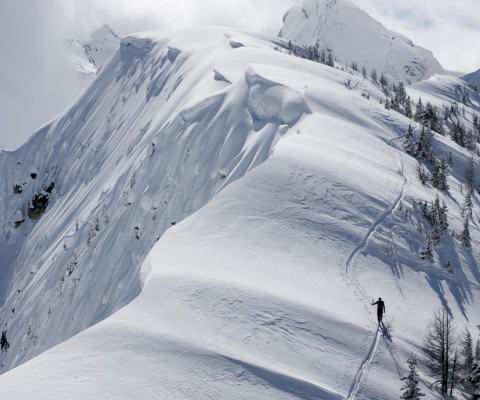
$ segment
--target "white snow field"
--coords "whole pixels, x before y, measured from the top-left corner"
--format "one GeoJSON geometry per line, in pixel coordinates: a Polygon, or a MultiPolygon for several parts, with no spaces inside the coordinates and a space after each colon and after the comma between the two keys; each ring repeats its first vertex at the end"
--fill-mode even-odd
{"type": "MultiPolygon", "coordinates": [[[[450,192],[441,192],[416,180],[417,161],[402,150],[403,138],[412,121],[378,103],[385,95],[370,80],[277,51],[281,39],[231,29],[202,27],[169,34],[144,33],[127,36],[74,106],[42,128],[18,151],[0,153],[1,234],[2,329],[8,329],[9,351],[1,354],[0,398],[4,399],[365,399],[398,399],[408,356],[414,351],[420,354],[427,321],[442,304],[449,308],[459,329],[479,324],[479,202],[475,193],[471,225],[472,249],[465,248],[449,233],[463,229],[461,183],[465,164],[472,155],[449,138],[435,134],[433,144],[438,156],[451,153],[450,192]],[[412,201],[433,200],[437,195],[448,204],[449,226],[431,264],[419,257],[429,225],[412,201]],[[386,318],[395,327],[388,336],[377,331],[375,309],[369,304],[380,296],[386,301],[386,318]],[[453,261],[455,275],[446,273],[447,259],[453,261]],[[350,91],[343,83],[352,78],[350,91]]],[[[412,96],[447,104],[455,101],[455,87],[461,79],[437,76],[408,89],[412,96]]],[[[430,388],[423,359],[420,355],[421,388],[430,400],[438,397],[430,388]]],[[[473,92],[462,121],[470,126],[473,108],[480,102],[473,92]]],[[[478,184],[478,157],[473,154],[478,184]]]]}
{"type": "Polygon", "coordinates": [[[428,78],[435,74],[445,74],[446,72],[430,51],[416,45],[409,39],[403,35],[389,30],[365,12],[347,0],[305,0],[303,6],[295,5],[284,15],[284,24],[278,36],[302,46],[318,44],[320,50],[331,51],[339,62],[350,65],[353,60],[358,63],[360,69],[364,64],[369,74],[374,67],[379,77],[383,72],[390,81],[401,82],[411,84],[428,78]]]}

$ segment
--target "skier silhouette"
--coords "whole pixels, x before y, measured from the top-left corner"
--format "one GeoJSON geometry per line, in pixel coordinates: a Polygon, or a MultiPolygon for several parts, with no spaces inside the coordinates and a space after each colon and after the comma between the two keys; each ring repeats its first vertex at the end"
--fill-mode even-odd
{"type": "Polygon", "coordinates": [[[6,335],[6,331],[2,331],[2,334],[0,343],[2,352],[4,351],[6,352],[10,346],[7,340],[6,335]]]}
{"type": "Polygon", "coordinates": [[[382,322],[382,317],[385,312],[385,304],[380,297],[377,302],[373,303],[372,301],[372,305],[377,305],[377,310],[378,324],[380,325],[382,322]]]}

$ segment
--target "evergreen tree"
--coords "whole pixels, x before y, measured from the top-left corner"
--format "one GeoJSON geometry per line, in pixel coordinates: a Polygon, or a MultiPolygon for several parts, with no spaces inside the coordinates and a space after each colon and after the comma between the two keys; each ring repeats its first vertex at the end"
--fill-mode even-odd
{"type": "Polygon", "coordinates": [[[467,328],[461,339],[460,361],[460,365],[461,373],[464,379],[467,383],[471,383],[471,375],[473,368],[474,359],[473,342],[472,337],[470,332],[467,328]]]}
{"type": "Polygon", "coordinates": [[[445,200],[443,200],[442,207],[441,207],[439,212],[440,218],[441,227],[443,232],[445,232],[447,229],[449,225],[448,222],[448,217],[447,213],[448,209],[445,203],[445,200]]]}
{"type": "Polygon", "coordinates": [[[320,56],[320,62],[324,64],[326,64],[327,56],[326,58],[325,50],[322,50],[322,52],[320,56]]]}
{"type": "Polygon", "coordinates": [[[326,65],[331,66],[329,67],[334,67],[334,61],[333,52],[330,51],[328,56],[327,58],[326,65]]]}
{"type": "Polygon", "coordinates": [[[448,227],[448,223],[446,223],[446,214],[443,213],[443,208],[440,204],[438,196],[432,203],[432,209],[430,213],[430,217],[429,220],[433,228],[431,235],[434,246],[440,244],[444,231],[445,223],[448,227]]]}
{"type": "Polygon", "coordinates": [[[473,400],[479,400],[480,398],[480,360],[476,359],[477,360],[474,360],[473,366],[470,378],[472,387],[471,391],[471,395],[470,399],[473,400]]]}
{"type": "Polygon", "coordinates": [[[414,118],[415,121],[420,121],[424,118],[423,117],[424,110],[422,102],[421,97],[420,97],[417,104],[416,103],[416,108],[414,118]]]}
{"type": "Polygon", "coordinates": [[[465,147],[465,134],[466,130],[464,126],[459,122],[454,121],[450,124],[449,129],[451,137],[451,138],[454,142],[463,147],[465,147]]]}
{"type": "Polygon", "coordinates": [[[474,190],[475,182],[474,165],[474,161],[472,156],[467,162],[465,166],[464,176],[466,185],[469,190],[472,191],[474,190]]]}
{"type": "Polygon", "coordinates": [[[367,77],[367,70],[364,64],[362,67],[362,75],[365,80],[367,77]]]}
{"type": "Polygon", "coordinates": [[[415,144],[415,157],[428,161],[434,161],[434,152],[431,143],[432,131],[427,127],[423,126],[418,138],[417,142],[415,144]]]}
{"type": "Polygon", "coordinates": [[[426,184],[425,183],[430,180],[428,172],[424,167],[424,166],[419,163],[417,169],[417,176],[419,180],[422,184],[426,184]]]}
{"type": "Polygon", "coordinates": [[[417,400],[426,395],[420,392],[418,385],[419,381],[417,370],[418,361],[415,354],[412,354],[410,358],[407,361],[409,372],[408,374],[400,379],[405,382],[404,386],[400,389],[404,391],[403,392],[400,398],[406,400],[410,399],[417,400]]]}
{"type": "Polygon", "coordinates": [[[420,257],[425,260],[431,263],[432,263],[434,259],[433,248],[433,244],[432,233],[428,232],[425,237],[425,250],[424,250],[420,252],[420,257]]]}
{"type": "Polygon", "coordinates": [[[473,204],[472,199],[472,191],[467,187],[465,195],[464,203],[462,209],[462,216],[467,219],[471,217],[472,215],[473,204]]]}
{"type": "Polygon", "coordinates": [[[464,225],[460,238],[462,246],[467,247],[467,248],[471,247],[471,241],[469,229],[469,218],[468,216],[464,218],[464,225]]]}
{"type": "Polygon", "coordinates": [[[447,180],[448,173],[447,168],[447,161],[444,155],[440,159],[435,161],[435,169],[431,176],[431,180],[432,186],[438,189],[446,192],[449,188],[447,180]]]}
{"type": "Polygon", "coordinates": [[[373,68],[371,74],[371,78],[373,83],[378,83],[377,80],[377,72],[375,68],[373,68]]]}
{"type": "Polygon", "coordinates": [[[447,260],[447,262],[446,269],[449,274],[454,275],[455,268],[453,266],[451,260],[447,260]]]}
{"type": "Polygon", "coordinates": [[[403,146],[405,150],[408,154],[413,155],[415,151],[415,146],[413,134],[413,129],[411,125],[409,125],[407,132],[404,139],[403,146]]]}
{"type": "Polygon", "coordinates": [[[382,88],[386,88],[388,85],[388,81],[384,74],[382,72],[379,83],[381,84],[382,88]]]}
{"type": "Polygon", "coordinates": [[[413,116],[411,102],[410,96],[408,96],[405,103],[405,116],[408,118],[412,119],[413,116]]]}

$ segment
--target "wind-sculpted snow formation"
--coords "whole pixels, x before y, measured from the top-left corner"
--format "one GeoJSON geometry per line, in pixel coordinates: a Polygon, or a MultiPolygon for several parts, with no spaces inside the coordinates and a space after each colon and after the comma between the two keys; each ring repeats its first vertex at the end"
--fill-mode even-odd
{"type": "MultiPolygon", "coordinates": [[[[231,399],[398,399],[408,356],[420,348],[427,321],[441,304],[448,306],[460,327],[477,325],[480,280],[478,216],[471,220],[472,249],[463,248],[454,236],[462,230],[463,170],[471,154],[446,137],[435,134],[432,142],[438,156],[452,153],[448,193],[417,182],[417,161],[403,150],[402,143],[409,124],[419,127],[400,113],[384,109],[382,89],[367,79],[277,51],[286,44],[279,39],[223,28],[195,28],[171,34],[144,33],[126,37],[89,88],[69,110],[37,132],[21,150],[0,155],[2,195],[2,282],[11,282],[4,289],[1,325],[7,328],[11,348],[1,359],[0,395],[13,399],[35,398],[38,393],[49,399],[73,398],[90,399],[126,398],[231,399]],[[431,264],[418,257],[430,226],[415,205],[420,200],[433,200],[437,195],[447,203],[449,226],[431,264]],[[382,296],[395,330],[384,336],[378,331],[371,300],[382,296]],[[456,274],[446,272],[446,260],[452,260],[456,274]]],[[[437,77],[408,88],[411,94],[438,104],[453,101],[460,78],[437,77]]],[[[480,99],[472,94],[461,121],[467,125],[480,99]]],[[[421,375],[422,390],[433,398],[423,371],[421,375]]],[[[474,216],[480,206],[474,195],[474,216]]]]}
{"type": "Polygon", "coordinates": [[[353,62],[357,63],[359,67],[366,66],[369,75],[374,67],[379,77],[383,72],[390,81],[411,84],[428,78],[435,74],[446,74],[446,72],[430,51],[416,45],[408,38],[398,33],[388,30],[362,10],[347,0],[305,0],[303,6],[295,5],[287,12],[284,18],[284,24],[280,32],[279,37],[302,46],[314,46],[318,44],[320,51],[333,51],[333,55],[340,63],[349,65],[353,62]]]}

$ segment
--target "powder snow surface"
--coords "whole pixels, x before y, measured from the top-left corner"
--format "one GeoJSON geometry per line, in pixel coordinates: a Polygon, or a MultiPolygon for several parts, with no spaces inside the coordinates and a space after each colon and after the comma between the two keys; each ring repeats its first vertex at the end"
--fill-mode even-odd
{"type": "Polygon", "coordinates": [[[428,78],[435,74],[445,74],[445,71],[430,51],[416,45],[408,38],[398,33],[388,30],[365,12],[347,0],[305,0],[303,6],[295,5],[287,13],[279,36],[301,46],[318,44],[320,50],[333,51],[334,57],[341,63],[350,65],[352,61],[356,61],[360,70],[364,64],[369,74],[374,67],[377,71],[379,78],[382,73],[391,81],[411,84],[428,78]]]}
{"type": "MultiPolygon", "coordinates": [[[[465,249],[447,232],[431,264],[418,257],[429,224],[412,205],[412,199],[433,200],[437,195],[447,203],[450,229],[458,233],[462,228],[460,180],[470,153],[437,134],[432,141],[438,155],[452,153],[448,194],[417,182],[417,161],[402,150],[402,139],[411,120],[381,106],[382,91],[369,80],[274,50],[279,39],[221,28],[195,28],[171,34],[143,33],[122,39],[121,45],[78,101],[55,120],[38,131],[22,149],[1,153],[1,282],[11,282],[2,289],[1,325],[7,328],[11,348],[1,359],[0,397],[11,399],[358,399],[398,399],[409,354],[419,352],[427,321],[442,304],[449,307],[459,328],[479,324],[479,230],[476,216],[471,223],[472,249],[465,249]],[[46,212],[33,222],[27,217],[29,202],[54,182],[46,212]],[[386,317],[395,327],[389,336],[378,332],[372,299],[381,297],[386,301],[386,317]],[[98,232],[87,247],[87,234],[95,227],[97,214],[98,232]],[[449,258],[457,270],[452,277],[444,268],[449,258]],[[352,79],[351,91],[343,85],[346,78],[352,79]],[[70,274],[75,250],[78,262],[70,274]],[[370,101],[360,94],[370,92],[370,101]]],[[[412,87],[411,95],[452,103],[458,78],[437,76],[412,87]]],[[[436,398],[423,371],[420,382],[427,399],[436,398]]],[[[463,123],[471,124],[471,112],[480,99],[472,94],[463,123]]],[[[474,216],[480,206],[475,196],[474,216]]]]}

